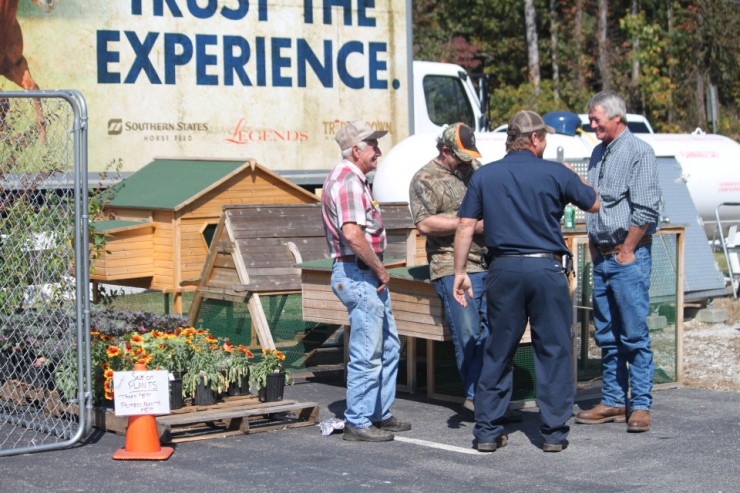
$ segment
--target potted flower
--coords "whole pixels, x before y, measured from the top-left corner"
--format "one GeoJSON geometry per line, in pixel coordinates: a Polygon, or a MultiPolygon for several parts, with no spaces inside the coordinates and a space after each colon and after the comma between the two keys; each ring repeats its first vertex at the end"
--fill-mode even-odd
{"type": "Polygon", "coordinates": [[[265,402],[282,400],[283,396],[284,387],[290,378],[290,372],[283,365],[285,358],[285,354],[275,349],[262,349],[262,359],[252,365],[249,378],[250,384],[254,384],[258,390],[259,397],[261,401],[265,402]]]}
{"type": "Polygon", "coordinates": [[[191,345],[193,351],[188,370],[183,377],[183,392],[187,395],[193,396],[195,405],[209,405],[215,403],[217,395],[226,388],[226,378],[222,372],[224,356],[218,343],[218,339],[210,335],[206,330],[190,328],[183,330],[181,334],[185,339],[186,344],[191,345]]]}
{"type": "Polygon", "coordinates": [[[228,384],[228,395],[245,395],[249,394],[249,386],[250,360],[253,356],[250,350],[242,345],[235,346],[228,340],[221,346],[227,356],[224,361],[224,368],[225,374],[228,384]]]}

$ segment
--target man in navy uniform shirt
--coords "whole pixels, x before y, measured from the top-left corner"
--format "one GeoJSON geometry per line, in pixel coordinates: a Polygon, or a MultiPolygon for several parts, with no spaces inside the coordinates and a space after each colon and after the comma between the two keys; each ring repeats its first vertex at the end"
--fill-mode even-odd
{"type": "Polygon", "coordinates": [[[506,445],[507,439],[502,424],[512,393],[514,354],[529,321],[531,329],[535,363],[537,403],[541,414],[540,430],[544,440],[543,451],[558,452],[565,448],[575,395],[570,330],[572,319],[572,305],[565,265],[571,259],[559,225],[567,204],[572,203],[584,211],[594,212],[600,210],[597,193],[567,165],[542,159],[546,145],[546,133],[555,133],[536,112],[521,111],[512,118],[507,129],[507,154],[503,159],[481,167],[473,176],[460,209],[454,248],[455,297],[462,305],[466,303],[465,293],[473,297],[471,284],[464,267],[477,221],[483,219],[489,267],[486,289],[490,335],[486,342],[483,365],[475,400],[476,423],[474,431],[477,450],[491,452],[506,445]]]}

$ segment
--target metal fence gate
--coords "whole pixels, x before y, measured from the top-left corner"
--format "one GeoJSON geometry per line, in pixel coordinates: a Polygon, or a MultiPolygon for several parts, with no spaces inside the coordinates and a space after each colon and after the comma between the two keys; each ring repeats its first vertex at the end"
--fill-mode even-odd
{"type": "Polygon", "coordinates": [[[91,423],[88,287],[87,113],[84,98],[77,91],[37,91],[33,92],[0,92],[0,456],[62,448],[75,444],[90,431],[91,423]]]}

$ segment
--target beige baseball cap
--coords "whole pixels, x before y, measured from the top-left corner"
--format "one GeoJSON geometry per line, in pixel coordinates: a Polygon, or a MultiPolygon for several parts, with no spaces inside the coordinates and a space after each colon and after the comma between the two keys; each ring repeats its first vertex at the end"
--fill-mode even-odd
{"type": "Polygon", "coordinates": [[[377,131],[370,126],[366,121],[357,120],[344,124],[337,132],[335,138],[341,149],[343,151],[362,141],[372,140],[376,140],[386,135],[388,131],[377,131]]]}

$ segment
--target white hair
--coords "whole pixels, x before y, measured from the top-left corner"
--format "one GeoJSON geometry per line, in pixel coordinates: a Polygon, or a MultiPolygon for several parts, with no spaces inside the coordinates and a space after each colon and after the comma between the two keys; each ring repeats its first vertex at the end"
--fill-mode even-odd
{"type": "MultiPolygon", "coordinates": [[[[351,154],[352,150],[352,146],[348,148],[343,150],[342,153],[342,158],[344,159],[348,158],[351,154]]],[[[355,144],[358,148],[361,151],[368,147],[368,143],[365,141],[361,141],[355,144]]]]}
{"type": "Polygon", "coordinates": [[[588,104],[588,109],[589,111],[598,106],[605,112],[608,118],[613,118],[617,116],[620,116],[621,121],[626,124],[627,122],[627,113],[625,100],[613,91],[602,91],[592,97],[588,104]]]}

